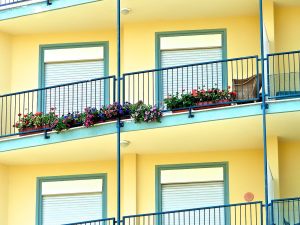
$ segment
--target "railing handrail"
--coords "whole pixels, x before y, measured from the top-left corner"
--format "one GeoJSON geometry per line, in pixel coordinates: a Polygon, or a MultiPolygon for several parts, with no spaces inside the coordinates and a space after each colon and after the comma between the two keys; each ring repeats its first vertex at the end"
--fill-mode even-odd
{"type": "Polygon", "coordinates": [[[273,199],[272,202],[276,202],[289,201],[298,200],[299,199],[300,201],[300,197],[294,197],[290,198],[285,198],[273,199]]]}
{"type": "Polygon", "coordinates": [[[132,75],[145,73],[156,72],[160,71],[167,70],[175,69],[188,67],[205,65],[212,64],[228,62],[233,61],[249,59],[258,59],[258,55],[254,55],[250,56],[240,57],[235,58],[231,58],[219,60],[209,61],[197,63],[180,65],[176,66],[166,67],[153,69],[138,71],[126,73],[123,74],[123,77],[126,76],[132,75]]]}
{"type": "Polygon", "coordinates": [[[149,216],[167,214],[176,213],[192,211],[205,210],[217,208],[225,208],[238,206],[249,205],[256,205],[261,204],[262,206],[262,201],[256,201],[254,202],[248,202],[240,203],[228,204],[213,206],[208,207],[192,208],[188,209],[176,210],[160,212],[148,213],[132,215],[124,216],[123,218],[125,219],[139,217],[149,216]]]}
{"type": "Polygon", "coordinates": [[[87,80],[80,81],[67,83],[63,84],[57,85],[46,87],[34,89],[24,91],[16,92],[8,94],[0,95],[0,98],[12,96],[21,94],[25,94],[27,93],[41,91],[56,88],[69,86],[78,84],[91,82],[95,81],[111,79],[113,78],[116,79],[116,76],[114,75],[110,75],[112,76],[106,76],[98,78],[91,79],[87,80]]]}
{"type": "Polygon", "coordinates": [[[288,51],[275,53],[271,53],[267,54],[268,57],[273,56],[285,55],[290,54],[300,53],[300,50],[295,50],[293,51],[288,51]]]}
{"type": "Polygon", "coordinates": [[[62,225],[72,225],[85,224],[99,222],[113,221],[113,223],[116,219],[113,217],[109,218],[99,219],[94,220],[84,221],[72,223],[64,224],[62,225]]]}

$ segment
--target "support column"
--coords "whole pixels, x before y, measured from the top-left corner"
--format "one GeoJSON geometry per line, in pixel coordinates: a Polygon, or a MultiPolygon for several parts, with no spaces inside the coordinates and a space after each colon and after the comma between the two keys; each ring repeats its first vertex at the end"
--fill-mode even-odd
{"type": "Polygon", "coordinates": [[[280,198],[280,189],[279,170],[279,144],[278,137],[274,136],[272,137],[268,137],[267,141],[268,155],[268,160],[270,169],[273,177],[274,185],[274,197],[276,198],[280,198]]]}
{"type": "Polygon", "coordinates": [[[6,166],[0,165],[0,224],[3,225],[7,225],[8,223],[8,169],[6,166]]]}
{"type": "Polygon", "coordinates": [[[137,155],[135,154],[127,154],[123,156],[123,165],[122,169],[123,171],[122,176],[127,179],[123,179],[123,202],[122,206],[124,215],[133,215],[137,214],[137,155]]]}
{"type": "Polygon", "coordinates": [[[265,206],[266,224],[269,224],[269,199],[268,194],[269,196],[268,181],[268,160],[267,139],[267,128],[266,113],[267,109],[266,98],[266,81],[265,76],[266,76],[265,72],[264,53],[264,27],[263,6],[263,0],[259,0],[259,4],[260,34],[260,50],[261,54],[260,58],[262,78],[262,102],[261,106],[262,110],[262,120],[263,140],[264,162],[264,175],[265,197],[265,206]]]}
{"type": "MultiPolygon", "coordinates": [[[[117,173],[117,224],[120,225],[121,223],[121,148],[120,144],[121,138],[121,127],[122,123],[121,122],[121,118],[119,117],[117,121],[117,173]]],[[[117,52],[117,80],[114,82],[117,82],[117,103],[121,105],[121,86],[120,88],[121,82],[121,4],[120,0],[117,0],[117,52]]]]}

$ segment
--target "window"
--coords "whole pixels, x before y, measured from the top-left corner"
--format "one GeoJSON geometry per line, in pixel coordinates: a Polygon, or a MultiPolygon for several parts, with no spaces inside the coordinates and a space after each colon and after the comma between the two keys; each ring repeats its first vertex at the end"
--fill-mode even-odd
{"type": "MultiPolygon", "coordinates": [[[[185,65],[213,61],[218,61],[226,58],[226,34],[224,30],[218,31],[203,31],[181,32],[159,33],[157,35],[157,43],[159,47],[158,51],[157,60],[158,67],[162,68],[185,65]]],[[[164,70],[161,75],[160,85],[162,85],[161,92],[161,100],[171,94],[181,93],[182,90],[189,91],[200,88],[200,89],[223,88],[227,86],[225,76],[223,73],[223,67],[222,63],[218,63],[208,67],[199,66],[197,67],[187,67],[174,70],[164,70]]]]}
{"type": "MultiPolygon", "coordinates": [[[[74,44],[58,45],[42,46],[41,72],[40,87],[48,87],[94,79],[104,77],[107,73],[108,66],[107,57],[107,43],[86,43],[82,44],[74,44]]],[[[105,79],[77,84],[48,89],[45,92],[43,98],[44,99],[43,110],[48,111],[52,108],[56,108],[60,113],[58,114],[67,114],[68,112],[81,111],[87,107],[98,107],[104,105],[105,97],[105,79]]]]}
{"type": "MultiPolygon", "coordinates": [[[[190,164],[176,165],[158,166],[156,171],[157,181],[156,187],[157,189],[156,194],[157,200],[157,211],[169,211],[214,206],[228,204],[228,196],[227,163],[211,163],[209,164],[190,164]]],[[[221,224],[225,224],[225,214],[224,209],[217,211],[216,219],[222,217],[223,219],[221,224]]],[[[196,225],[202,225],[202,221],[198,217],[196,225]]],[[[180,221],[172,221],[177,224],[180,224],[180,221]]],[[[183,217],[180,219],[192,219],[183,217]]]]}
{"type": "Polygon", "coordinates": [[[42,178],[38,178],[38,225],[58,225],[83,221],[96,220],[106,217],[106,205],[105,201],[106,197],[106,180],[104,175],[86,175],[84,176],[54,177],[42,178]]]}

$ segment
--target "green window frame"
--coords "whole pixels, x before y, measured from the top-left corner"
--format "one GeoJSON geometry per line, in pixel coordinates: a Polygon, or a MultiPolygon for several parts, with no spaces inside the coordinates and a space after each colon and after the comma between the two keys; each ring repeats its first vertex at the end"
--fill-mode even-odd
{"type": "MultiPolygon", "coordinates": [[[[39,67],[38,84],[39,88],[44,88],[45,86],[45,64],[44,60],[45,56],[45,51],[48,50],[60,49],[77,48],[98,47],[103,47],[104,53],[104,76],[109,76],[109,42],[107,41],[101,41],[99,42],[91,42],[69,43],[52,44],[40,45],[39,48],[39,67]]],[[[105,105],[109,103],[109,84],[108,80],[104,80],[104,103],[105,105]]],[[[44,111],[45,105],[45,101],[43,95],[44,94],[42,94],[38,96],[38,110],[40,111],[44,111]]],[[[65,82],[68,83],[73,82],[71,81],[69,82],[65,82]]]]}
{"type": "MultiPolygon", "coordinates": [[[[201,30],[188,30],[176,31],[160,32],[156,32],[155,35],[155,61],[156,69],[161,69],[161,52],[160,39],[164,37],[188,36],[197,35],[199,35],[221,34],[222,38],[222,59],[227,59],[227,30],[225,29],[205,29],[201,30]]],[[[163,100],[163,87],[162,80],[159,73],[158,72],[159,79],[157,79],[155,86],[156,86],[156,90],[160,90],[156,94],[156,104],[159,105],[163,100]]],[[[228,84],[227,66],[225,62],[222,68],[222,83],[223,89],[227,89],[228,84]]]]}
{"type": "Polygon", "coordinates": [[[225,204],[229,204],[229,177],[228,166],[228,162],[214,162],[212,163],[201,163],[181,164],[160,165],[155,166],[155,198],[156,212],[161,212],[162,210],[162,194],[161,175],[161,171],[168,170],[188,169],[209,168],[223,167],[224,187],[224,202],[225,204]]]}
{"type": "Polygon", "coordinates": [[[42,225],[42,218],[43,214],[42,209],[42,183],[45,182],[65,181],[78,180],[100,179],[102,179],[103,183],[103,187],[102,194],[103,197],[102,202],[102,210],[103,208],[102,218],[106,218],[107,216],[107,174],[105,173],[102,173],[98,174],[90,174],[76,175],[58,176],[38,177],[37,176],[36,189],[36,225],[42,225]]]}

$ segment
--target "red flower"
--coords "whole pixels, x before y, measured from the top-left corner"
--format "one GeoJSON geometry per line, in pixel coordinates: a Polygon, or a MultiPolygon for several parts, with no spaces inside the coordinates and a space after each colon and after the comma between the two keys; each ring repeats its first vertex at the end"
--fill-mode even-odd
{"type": "Polygon", "coordinates": [[[231,86],[228,86],[228,89],[231,89],[231,86]]]}
{"type": "Polygon", "coordinates": [[[40,116],[44,113],[41,112],[36,112],[35,116],[40,116]]]}
{"type": "Polygon", "coordinates": [[[192,96],[197,97],[198,95],[198,91],[195,89],[193,89],[192,92],[192,96]]]}
{"type": "Polygon", "coordinates": [[[24,118],[27,118],[28,115],[26,114],[25,113],[24,118]]]}
{"type": "Polygon", "coordinates": [[[23,114],[19,113],[18,116],[19,117],[23,114]]]}

